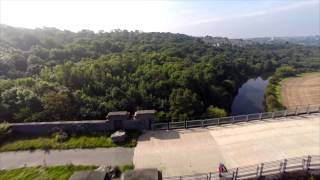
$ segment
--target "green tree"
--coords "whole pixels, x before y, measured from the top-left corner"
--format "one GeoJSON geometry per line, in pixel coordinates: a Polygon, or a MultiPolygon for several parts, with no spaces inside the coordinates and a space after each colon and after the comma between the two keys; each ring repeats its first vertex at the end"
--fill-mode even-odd
{"type": "Polygon", "coordinates": [[[43,111],[45,115],[48,119],[46,120],[56,121],[60,121],[69,120],[73,119],[75,111],[75,109],[72,98],[68,93],[64,92],[61,92],[57,93],[50,93],[43,96],[41,100],[43,105],[43,111]]]}
{"type": "Polygon", "coordinates": [[[169,98],[170,108],[170,113],[173,120],[181,120],[191,118],[195,115],[202,111],[203,111],[203,104],[198,98],[197,94],[193,93],[191,90],[187,89],[183,89],[179,88],[180,89],[174,89],[171,93],[169,98]]]}
{"type": "Polygon", "coordinates": [[[216,107],[215,107],[211,105],[211,106],[208,107],[206,111],[205,115],[209,117],[223,117],[227,116],[227,112],[223,109],[216,107]]]}

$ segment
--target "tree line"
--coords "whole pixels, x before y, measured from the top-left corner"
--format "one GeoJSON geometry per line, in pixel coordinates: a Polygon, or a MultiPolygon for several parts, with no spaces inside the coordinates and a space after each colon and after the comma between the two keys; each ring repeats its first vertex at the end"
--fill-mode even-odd
{"type": "Polygon", "coordinates": [[[122,110],[133,112],[140,109],[156,109],[158,118],[162,120],[168,119],[174,121],[207,116],[224,116],[229,112],[232,101],[242,83],[252,76],[273,72],[280,66],[285,65],[291,66],[302,71],[313,69],[320,69],[319,52],[317,47],[309,47],[285,43],[281,44],[257,44],[241,47],[227,44],[219,47],[214,46],[206,42],[200,37],[193,37],[181,34],[163,33],[146,33],[138,31],[115,30],[111,32],[102,32],[95,33],[86,29],[77,33],[50,28],[30,30],[1,25],[0,56],[0,120],[11,122],[67,120],[92,119],[103,119],[108,112],[122,110]]]}

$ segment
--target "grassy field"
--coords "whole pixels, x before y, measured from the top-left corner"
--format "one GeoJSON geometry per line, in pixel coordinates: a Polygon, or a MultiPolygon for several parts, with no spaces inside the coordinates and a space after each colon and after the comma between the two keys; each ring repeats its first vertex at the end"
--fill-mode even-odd
{"type": "MultiPolygon", "coordinates": [[[[68,180],[73,173],[77,171],[89,170],[93,170],[97,168],[96,166],[85,166],[65,165],[67,166],[62,166],[42,167],[44,166],[30,167],[22,168],[10,170],[0,170],[0,180],[68,180]]],[[[126,165],[118,167],[121,174],[122,173],[126,171],[134,169],[134,165],[126,165]]]]}
{"type": "Polygon", "coordinates": [[[297,106],[306,106],[310,104],[320,104],[320,72],[313,72],[311,73],[306,73],[300,74],[295,77],[291,77],[283,79],[276,88],[277,100],[278,98],[279,102],[288,108],[293,108],[297,106]]]}
{"type": "Polygon", "coordinates": [[[0,180],[68,180],[71,175],[76,171],[87,170],[92,170],[98,167],[93,166],[84,166],[66,165],[68,166],[63,166],[43,167],[39,166],[35,167],[29,167],[10,170],[1,170],[0,173],[0,180]]]}
{"type": "Polygon", "coordinates": [[[141,133],[138,132],[128,132],[128,136],[127,141],[121,144],[117,144],[113,143],[110,137],[110,134],[102,135],[82,135],[72,136],[65,141],[61,142],[57,141],[55,137],[36,137],[32,138],[12,137],[7,139],[0,144],[0,152],[9,151],[26,150],[45,149],[43,150],[54,149],[62,149],[85,148],[91,148],[102,147],[106,148],[115,147],[135,147],[137,143],[137,139],[141,133]]]}

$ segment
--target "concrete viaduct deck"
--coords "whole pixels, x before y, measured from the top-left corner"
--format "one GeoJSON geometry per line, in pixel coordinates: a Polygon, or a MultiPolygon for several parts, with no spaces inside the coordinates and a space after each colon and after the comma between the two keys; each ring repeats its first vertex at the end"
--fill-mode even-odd
{"type": "Polygon", "coordinates": [[[219,163],[222,162],[229,168],[251,165],[280,159],[310,155],[320,155],[320,113],[307,115],[286,117],[274,119],[269,119],[216,126],[204,128],[200,128],[176,130],[169,130],[149,131],[143,134],[139,139],[138,144],[134,151],[133,162],[136,168],[157,168],[163,171],[163,176],[173,176],[188,175],[200,173],[215,172],[219,163]]]}

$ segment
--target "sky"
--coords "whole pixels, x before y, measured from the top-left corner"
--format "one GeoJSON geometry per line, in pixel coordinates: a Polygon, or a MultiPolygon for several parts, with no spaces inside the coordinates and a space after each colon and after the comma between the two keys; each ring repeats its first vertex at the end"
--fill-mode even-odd
{"type": "Polygon", "coordinates": [[[109,31],[116,29],[139,30],[146,32],[166,32],[181,33],[196,36],[220,36],[234,38],[242,38],[280,36],[295,36],[320,35],[320,0],[209,0],[175,0],[169,1],[161,0],[137,1],[133,0],[129,1],[121,0],[116,1],[100,0],[33,0],[0,0],[0,23],[17,27],[33,28],[50,27],[54,27],[64,30],[79,31],[83,29],[88,29],[97,32],[100,30],[109,31]]]}

